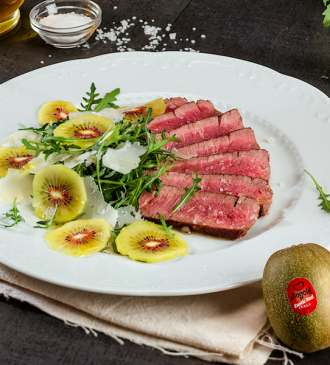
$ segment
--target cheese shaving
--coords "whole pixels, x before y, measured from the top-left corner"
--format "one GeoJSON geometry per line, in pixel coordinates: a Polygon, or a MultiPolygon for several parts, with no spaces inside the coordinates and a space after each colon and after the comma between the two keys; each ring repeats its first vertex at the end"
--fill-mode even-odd
{"type": "Polygon", "coordinates": [[[85,163],[86,167],[90,166],[94,161],[93,162],[92,155],[93,157],[96,153],[96,151],[89,151],[91,152],[87,152],[80,154],[75,155],[70,157],[64,161],[64,165],[72,169],[73,168],[78,165],[82,163],[85,163]]]}
{"type": "Polygon", "coordinates": [[[31,200],[31,196],[33,193],[32,184],[33,180],[33,176],[15,169],[9,169],[7,175],[0,179],[0,202],[6,204],[12,204],[15,198],[17,202],[23,205],[27,204],[31,200]]]}
{"type": "Polygon", "coordinates": [[[118,210],[118,219],[116,228],[121,228],[126,224],[131,224],[137,221],[145,221],[142,217],[140,213],[141,212],[136,212],[134,207],[131,205],[129,205],[124,207],[120,207],[118,210]]]}
{"type": "Polygon", "coordinates": [[[41,138],[41,136],[33,132],[29,131],[17,131],[12,134],[0,142],[0,145],[4,147],[21,147],[25,145],[22,143],[22,139],[25,139],[29,141],[33,141],[38,142],[41,138]]]}
{"type": "Polygon", "coordinates": [[[56,153],[51,154],[47,159],[48,160],[45,160],[45,156],[42,152],[38,157],[34,158],[27,164],[23,167],[26,171],[28,171],[33,174],[37,173],[39,171],[45,167],[51,165],[55,164],[57,162],[63,161],[67,159],[73,155],[69,154],[65,154],[59,155],[56,153]]]}
{"type": "Polygon", "coordinates": [[[105,220],[110,224],[111,228],[114,228],[116,225],[118,215],[118,211],[114,209],[111,205],[106,203],[95,182],[93,178],[91,176],[83,178],[85,185],[87,196],[87,201],[84,212],[83,219],[101,218],[105,220]]]}
{"type": "Polygon", "coordinates": [[[139,142],[132,143],[128,141],[120,144],[116,149],[109,149],[103,157],[102,159],[103,165],[115,171],[119,172],[123,174],[128,174],[132,170],[138,166],[140,161],[140,156],[147,152],[148,148],[144,146],[140,146],[139,142]]]}

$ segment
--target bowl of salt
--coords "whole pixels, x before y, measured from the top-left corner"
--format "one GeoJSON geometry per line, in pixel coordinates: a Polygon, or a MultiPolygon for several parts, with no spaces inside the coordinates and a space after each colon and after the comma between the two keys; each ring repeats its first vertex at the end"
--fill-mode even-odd
{"type": "Polygon", "coordinates": [[[87,41],[101,23],[102,13],[101,9],[97,4],[92,1],[82,0],[47,0],[33,7],[30,13],[30,21],[32,29],[37,32],[46,43],[58,48],[71,48],[76,47],[87,41]]]}

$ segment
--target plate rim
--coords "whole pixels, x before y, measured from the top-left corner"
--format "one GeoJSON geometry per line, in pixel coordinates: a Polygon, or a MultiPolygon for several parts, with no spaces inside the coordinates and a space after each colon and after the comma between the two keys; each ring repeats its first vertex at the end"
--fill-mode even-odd
{"type": "MultiPolygon", "coordinates": [[[[160,57],[164,54],[171,56],[185,55],[189,58],[200,57],[198,56],[220,59],[218,58],[249,65],[255,68],[260,68],[278,77],[281,77],[287,79],[296,84],[303,85],[308,88],[321,97],[326,104],[330,104],[330,98],[324,93],[312,85],[304,81],[285,74],[281,73],[266,66],[236,58],[219,55],[204,53],[198,53],[171,51],[161,52],[149,52],[140,51],[136,52],[118,52],[109,54],[105,54],[86,58],[65,61],[42,67],[36,70],[30,71],[10,79],[0,85],[0,96],[3,88],[6,88],[7,84],[14,83],[39,73],[45,72],[45,69],[50,70],[58,68],[62,65],[69,64],[89,62],[93,60],[99,60],[103,58],[114,57],[121,57],[125,55],[143,56],[147,55],[153,57],[160,57]]],[[[14,270],[39,280],[73,289],[102,293],[120,295],[147,296],[166,296],[189,295],[196,295],[226,290],[248,284],[260,280],[260,278],[254,278],[233,284],[229,284],[219,288],[214,287],[214,289],[209,288],[206,292],[202,289],[197,290],[195,289],[181,293],[175,291],[171,292],[163,291],[143,292],[139,291],[135,293],[129,290],[128,292],[120,290],[96,288],[80,286],[76,284],[66,283],[64,284],[56,280],[42,279],[36,273],[35,275],[27,270],[20,268],[4,259],[2,257],[0,251],[0,261],[5,265],[14,270]]]]}

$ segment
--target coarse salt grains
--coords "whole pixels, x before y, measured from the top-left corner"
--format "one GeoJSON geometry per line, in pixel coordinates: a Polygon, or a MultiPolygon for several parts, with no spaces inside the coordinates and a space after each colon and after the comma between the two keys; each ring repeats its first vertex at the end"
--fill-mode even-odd
{"type": "Polygon", "coordinates": [[[102,19],[102,10],[96,3],[87,0],[71,1],[56,1],[50,0],[39,3],[31,10],[29,15],[31,27],[45,42],[57,48],[72,48],[80,45],[88,40],[99,26],[102,19]]]}
{"type": "Polygon", "coordinates": [[[58,14],[52,14],[40,19],[39,23],[46,26],[50,27],[59,28],[69,28],[84,25],[92,21],[93,20],[89,17],[85,15],[78,14],[74,12],[70,12],[72,13],[58,14]]]}
{"type": "Polygon", "coordinates": [[[45,27],[39,34],[43,34],[43,37],[46,42],[51,44],[60,48],[69,48],[77,46],[87,40],[95,29],[88,25],[93,22],[92,18],[83,14],[79,14],[75,12],[69,12],[71,13],[51,14],[39,20],[39,24],[45,27]],[[48,27],[53,28],[51,32],[46,28],[48,27]]]}

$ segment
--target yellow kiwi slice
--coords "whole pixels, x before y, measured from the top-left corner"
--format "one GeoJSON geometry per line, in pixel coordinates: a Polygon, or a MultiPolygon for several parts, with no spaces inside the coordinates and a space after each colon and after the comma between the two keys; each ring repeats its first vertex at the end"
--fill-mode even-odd
{"type": "Polygon", "coordinates": [[[85,186],[82,178],[76,172],[61,164],[51,165],[44,168],[35,174],[33,182],[33,199],[32,203],[36,215],[44,221],[50,221],[57,206],[57,210],[54,218],[54,222],[59,223],[64,223],[74,219],[82,213],[87,201],[87,196],[85,186]]]}
{"type": "Polygon", "coordinates": [[[75,107],[73,103],[59,100],[55,101],[51,101],[44,104],[40,109],[38,113],[38,121],[41,126],[47,123],[55,123],[61,120],[66,120],[69,115],[69,113],[78,111],[76,107],[75,107]]]}
{"type": "Polygon", "coordinates": [[[0,178],[5,177],[7,174],[9,168],[16,169],[21,169],[34,158],[35,152],[30,150],[27,150],[26,147],[0,147],[0,178]]]}
{"type": "Polygon", "coordinates": [[[176,238],[174,239],[166,235],[165,231],[160,229],[162,226],[149,222],[135,222],[130,225],[123,228],[117,237],[115,243],[117,251],[123,255],[127,255],[132,259],[151,263],[156,262],[163,261],[187,254],[187,245],[180,235],[174,231],[170,230],[171,234],[176,238]]]}
{"type": "Polygon", "coordinates": [[[119,108],[118,110],[123,112],[125,113],[124,118],[127,118],[127,121],[130,122],[135,123],[141,115],[145,115],[146,117],[149,108],[151,108],[152,112],[151,116],[152,118],[158,115],[163,114],[164,114],[166,108],[166,104],[162,98],[158,98],[145,104],[137,105],[139,106],[127,107],[119,108]]]}
{"type": "Polygon", "coordinates": [[[95,143],[95,140],[89,141],[89,139],[99,138],[110,129],[111,130],[115,130],[115,125],[112,121],[107,118],[92,114],[88,114],[71,119],[63,123],[57,127],[54,131],[54,135],[58,137],[72,138],[82,140],[80,141],[72,143],[79,146],[83,148],[87,147],[95,143]]]}
{"type": "Polygon", "coordinates": [[[110,237],[110,225],[105,219],[88,219],[86,220],[78,220],[66,223],[61,227],[55,230],[46,233],[45,238],[50,248],[55,251],[60,251],[62,254],[69,255],[76,257],[80,257],[97,252],[105,248],[110,237]]]}

